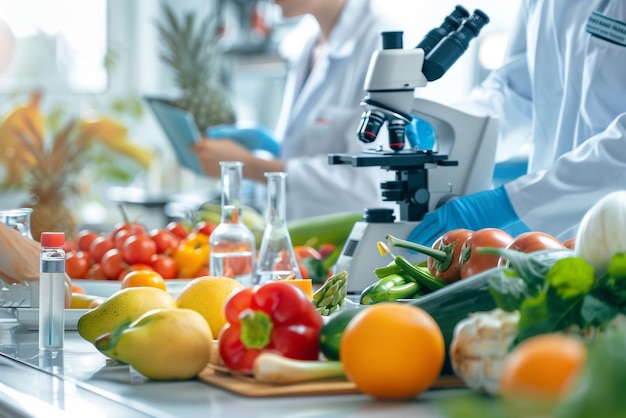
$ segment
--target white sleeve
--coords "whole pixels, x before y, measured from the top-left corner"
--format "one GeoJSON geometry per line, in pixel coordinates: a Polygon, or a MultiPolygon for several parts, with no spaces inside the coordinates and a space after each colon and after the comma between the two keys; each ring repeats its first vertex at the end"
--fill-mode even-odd
{"type": "Polygon", "coordinates": [[[608,193],[626,188],[626,113],[622,113],[603,131],[590,138],[578,147],[562,156],[548,169],[529,174],[511,182],[505,186],[516,212],[522,221],[532,229],[547,232],[561,238],[571,234],[592,204],[608,193]]]}
{"type": "Polygon", "coordinates": [[[456,105],[471,112],[489,115],[499,119],[499,136],[496,162],[503,161],[517,155],[524,145],[530,142],[532,115],[532,86],[528,69],[527,54],[527,4],[523,2],[513,28],[509,36],[507,50],[503,64],[497,69],[492,71],[479,87],[475,88],[466,100],[456,105]]]}

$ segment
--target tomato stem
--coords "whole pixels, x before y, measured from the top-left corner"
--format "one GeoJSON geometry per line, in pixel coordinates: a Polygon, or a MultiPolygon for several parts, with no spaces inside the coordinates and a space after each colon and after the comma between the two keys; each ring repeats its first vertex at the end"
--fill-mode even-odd
{"type": "Polygon", "coordinates": [[[426,255],[444,264],[451,256],[449,253],[426,246],[408,241],[398,238],[390,234],[386,235],[387,242],[389,247],[399,247],[408,249],[416,251],[426,255]]]}

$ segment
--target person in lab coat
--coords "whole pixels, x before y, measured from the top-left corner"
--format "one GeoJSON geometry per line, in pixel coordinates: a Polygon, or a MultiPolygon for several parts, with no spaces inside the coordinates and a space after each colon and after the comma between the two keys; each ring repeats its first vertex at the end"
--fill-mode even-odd
{"type": "Polygon", "coordinates": [[[543,231],[564,239],[573,236],[586,211],[604,195],[626,187],[626,78],[623,73],[626,66],[626,2],[622,0],[593,0],[574,2],[566,0],[523,0],[517,21],[509,41],[507,56],[502,66],[491,74],[465,105],[481,108],[500,118],[500,139],[498,152],[501,156],[509,149],[518,149],[516,139],[527,135],[531,138],[533,147],[529,161],[528,173],[495,189],[458,198],[427,214],[424,219],[409,235],[410,240],[428,245],[446,231],[457,228],[479,229],[487,227],[503,228],[514,235],[527,230],[543,231]]]}
{"type": "Polygon", "coordinates": [[[378,167],[356,168],[345,165],[328,165],[328,153],[346,153],[357,154],[377,144],[361,144],[356,135],[362,110],[359,103],[364,96],[364,81],[372,54],[382,47],[381,31],[399,29],[375,12],[371,0],[274,0],[286,18],[304,16],[292,33],[288,35],[282,46],[282,51],[288,51],[290,68],[286,83],[280,116],[273,134],[262,128],[239,129],[235,126],[218,126],[207,130],[208,139],[204,139],[192,148],[198,156],[204,172],[207,176],[220,177],[218,161],[236,160],[244,162],[243,177],[265,183],[264,172],[287,172],[287,219],[294,219],[346,211],[361,211],[368,207],[384,206],[379,188],[381,182],[393,178],[392,174],[378,167]],[[263,149],[275,155],[274,159],[260,158],[248,149],[263,149]]]}

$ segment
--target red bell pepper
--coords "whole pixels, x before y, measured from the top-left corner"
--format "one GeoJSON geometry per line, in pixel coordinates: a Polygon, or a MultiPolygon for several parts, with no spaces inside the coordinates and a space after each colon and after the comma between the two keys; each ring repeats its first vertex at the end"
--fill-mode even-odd
{"type": "Polygon", "coordinates": [[[324,321],[311,302],[300,289],[285,282],[277,281],[267,283],[257,287],[249,287],[241,290],[231,296],[224,306],[227,323],[221,331],[219,338],[219,351],[224,364],[231,370],[242,373],[252,373],[254,361],[262,351],[271,351],[289,358],[304,360],[317,360],[319,356],[319,333],[324,321]]]}

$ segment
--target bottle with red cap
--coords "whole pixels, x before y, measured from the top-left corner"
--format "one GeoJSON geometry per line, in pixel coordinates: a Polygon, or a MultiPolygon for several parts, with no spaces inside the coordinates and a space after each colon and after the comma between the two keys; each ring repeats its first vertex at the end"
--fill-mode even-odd
{"type": "Polygon", "coordinates": [[[39,299],[39,348],[45,350],[57,350],[63,348],[64,336],[64,313],[65,277],[65,253],[63,248],[65,241],[65,233],[55,232],[43,232],[41,236],[39,299]]]}

